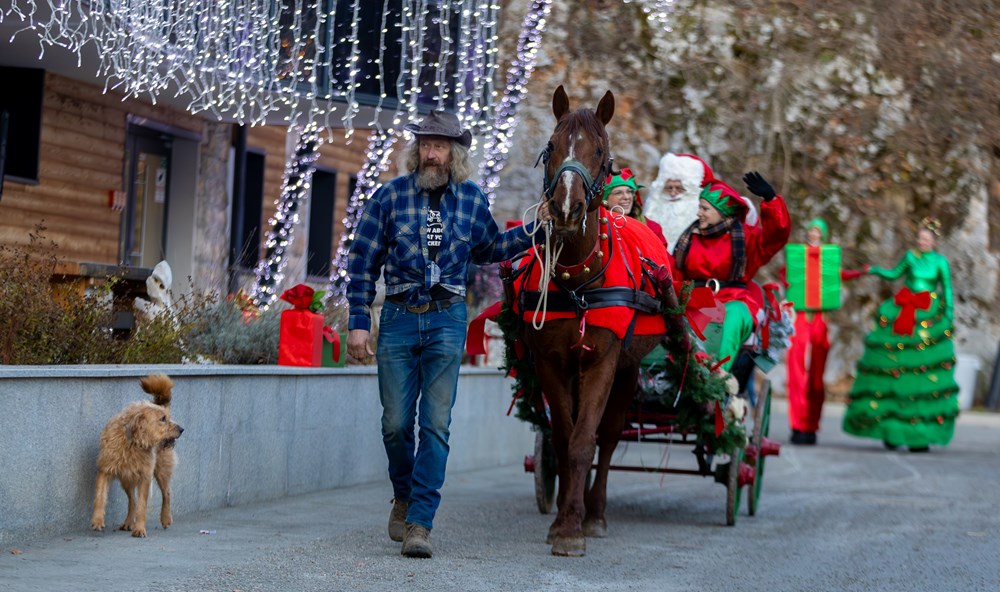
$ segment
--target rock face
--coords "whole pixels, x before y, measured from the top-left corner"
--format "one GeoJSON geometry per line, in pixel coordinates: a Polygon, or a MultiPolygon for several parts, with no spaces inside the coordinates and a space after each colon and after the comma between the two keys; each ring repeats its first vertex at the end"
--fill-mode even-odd
{"type": "MultiPolygon", "coordinates": [[[[791,240],[803,242],[805,222],[818,215],[828,222],[833,240],[843,246],[846,267],[893,266],[915,242],[916,228],[923,216],[937,216],[943,223],[938,249],[950,260],[955,291],[956,351],[978,356],[987,372],[979,381],[983,389],[1000,341],[1000,163],[1000,54],[995,53],[1000,21],[982,18],[994,2],[957,0],[878,2],[790,0],[784,2],[675,0],[669,28],[647,21],[639,2],[591,0],[553,3],[534,73],[530,81],[495,204],[498,219],[515,218],[541,194],[541,171],[532,167],[554,126],[550,100],[557,85],[564,84],[574,107],[594,107],[607,89],[615,93],[617,111],[609,127],[616,166],[630,166],[644,185],[653,182],[659,157],[667,151],[695,153],[709,162],[718,177],[745,192],[739,180],[745,170],[760,170],[787,200],[797,227],[791,240]]],[[[843,308],[830,316],[832,349],[827,378],[830,384],[849,378],[877,304],[899,287],[868,276],[847,285],[843,308]]],[[[528,0],[510,0],[503,5],[502,56],[512,56],[528,0]]],[[[762,279],[772,279],[783,262],[780,256],[761,272],[762,279]]]]}

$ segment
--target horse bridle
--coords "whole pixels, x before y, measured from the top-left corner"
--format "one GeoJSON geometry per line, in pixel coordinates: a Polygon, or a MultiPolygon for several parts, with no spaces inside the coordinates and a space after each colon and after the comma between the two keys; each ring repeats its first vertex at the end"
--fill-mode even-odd
{"type": "Polygon", "coordinates": [[[544,175],[543,182],[543,191],[547,201],[552,199],[558,180],[562,173],[568,171],[579,175],[587,188],[586,201],[589,210],[591,202],[602,190],[606,176],[612,171],[613,158],[609,157],[602,162],[596,178],[592,178],[588,168],[578,160],[568,160],[561,164],[553,176],[549,176],[547,167],[554,147],[552,143],[548,142],[546,147],[540,154],[535,164],[535,168],[542,162],[544,175]]]}

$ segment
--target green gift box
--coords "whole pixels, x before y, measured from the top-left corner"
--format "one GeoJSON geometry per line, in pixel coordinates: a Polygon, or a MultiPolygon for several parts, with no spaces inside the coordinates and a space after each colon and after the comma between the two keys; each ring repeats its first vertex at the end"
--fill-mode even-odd
{"type": "Polygon", "coordinates": [[[797,311],[818,311],[837,310],[841,305],[841,248],[837,245],[827,245],[813,246],[802,244],[790,244],[785,246],[786,278],[789,285],[786,297],[797,311]]]}
{"type": "Polygon", "coordinates": [[[347,353],[346,352],[346,334],[329,331],[324,337],[322,346],[321,367],[344,367],[346,364],[347,353]]]}

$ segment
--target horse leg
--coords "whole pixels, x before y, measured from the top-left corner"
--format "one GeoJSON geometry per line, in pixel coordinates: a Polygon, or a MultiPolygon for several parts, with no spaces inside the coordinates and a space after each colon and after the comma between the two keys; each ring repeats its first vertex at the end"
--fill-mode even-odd
{"type": "Polygon", "coordinates": [[[598,429],[598,460],[595,478],[591,487],[585,497],[586,516],[583,523],[583,530],[586,537],[602,538],[607,536],[607,523],[605,517],[607,498],[607,481],[612,457],[619,441],[626,414],[634,397],[638,376],[637,367],[616,373],[602,420],[598,429]]]}
{"type": "Polygon", "coordinates": [[[550,403],[550,410],[553,414],[552,433],[553,449],[555,453],[557,470],[556,515],[548,530],[546,538],[546,543],[551,545],[555,539],[557,530],[561,527],[564,515],[557,510],[563,507],[566,494],[570,480],[569,473],[569,461],[567,452],[569,445],[569,434],[573,426],[572,418],[568,415],[557,419],[556,411],[550,403]]]}
{"type": "Polygon", "coordinates": [[[585,509],[584,500],[586,476],[592,467],[597,441],[597,430],[604,413],[613,379],[621,344],[611,332],[601,332],[602,338],[592,337],[592,347],[581,356],[579,380],[575,382],[578,390],[576,414],[569,437],[566,456],[568,461],[567,486],[559,511],[560,516],[552,543],[552,554],[563,556],[581,556],[585,554],[586,543],[583,528],[585,509]]]}

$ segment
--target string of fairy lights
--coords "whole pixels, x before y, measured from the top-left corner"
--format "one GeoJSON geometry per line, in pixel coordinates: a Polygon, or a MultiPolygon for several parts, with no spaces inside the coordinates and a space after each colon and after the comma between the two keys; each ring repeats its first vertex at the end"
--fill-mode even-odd
{"type": "MultiPolygon", "coordinates": [[[[455,110],[465,128],[473,131],[473,155],[481,151],[479,181],[492,205],[518,120],[517,109],[535,65],[552,0],[530,0],[524,17],[517,46],[499,103],[495,87],[499,50],[499,0],[301,0],[109,0],[10,0],[9,8],[0,10],[0,22],[12,18],[23,25],[13,36],[35,33],[38,37],[40,54],[57,47],[75,53],[80,64],[85,50],[97,54],[97,75],[105,80],[105,91],[113,89],[127,98],[146,98],[154,103],[168,94],[189,99],[188,110],[255,126],[280,120],[299,141],[286,166],[284,179],[251,294],[263,308],[274,301],[288,261],[288,253],[318,154],[320,129],[342,129],[349,140],[364,100],[372,109],[367,150],[343,220],[345,230],[331,263],[330,296],[342,298],[347,284],[346,259],[364,203],[376,192],[403,123],[419,119],[421,111],[431,107],[455,110]],[[362,20],[381,3],[378,40],[363,37],[362,20]],[[392,110],[391,124],[383,128],[383,112],[392,110]],[[375,89],[364,86],[374,78],[375,89]]],[[[667,29],[675,0],[622,0],[641,6],[649,21],[667,29]]]]}
{"type": "MultiPolygon", "coordinates": [[[[291,126],[302,120],[329,123],[329,118],[343,103],[328,100],[342,95],[340,89],[330,85],[331,74],[343,72],[345,64],[331,61],[333,53],[326,50],[321,41],[337,19],[339,2],[331,0],[222,0],[150,2],[146,0],[11,0],[11,7],[3,14],[25,24],[14,36],[33,31],[38,36],[40,55],[52,48],[63,48],[77,55],[79,63],[88,47],[97,55],[97,75],[105,81],[105,90],[114,89],[128,98],[144,97],[155,103],[166,94],[189,99],[188,110],[193,113],[206,112],[244,124],[258,125],[279,118],[291,126]]],[[[353,0],[352,7],[356,13],[361,0],[353,0]]],[[[348,75],[346,87],[354,80],[348,75]]]]}
{"type": "MultiPolygon", "coordinates": [[[[456,112],[464,127],[471,130],[486,129],[489,122],[488,114],[494,93],[493,81],[498,53],[498,25],[499,5],[495,3],[478,3],[471,0],[464,0],[449,8],[442,6],[442,15],[437,24],[441,48],[438,60],[431,68],[434,74],[432,105],[437,108],[446,108],[453,97],[456,112]],[[456,12],[461,15],[458,38],[454,38],[447,24],[451,22],[450,15],[456,12]],[[445,64],[453,64],[454,72],[449,81],[445,64]],[[455,60],[447,61],[448,56],[457,56],[455,60]]],[[[426,0],[403,7],[401,20],[402,52],[400,74],[396,81],[397,97],[406,97],[405,105],[396,110],[392,125],[387,129],[380,128],[377,117],[372,122],[374,128],[369,136],[363,164],[342,221],[344,229],[331,264],[331,273],[326,297],[337,303],[344,298],[349,280],[346,269],[347,258],[364,205],[380,186],[379,177],[388,169],[391,155],[398,136],[394,130],[401,128],[405,120],[413,121],[419,118],[419,100],[424,89],[418,82],[424,51],[419,49],[426,41],[426,27],[419,26],[416,17],[428,8],[426,0]],[[409,79],[404,79],[402,64],[409,63],[409,79]]],[[[380,61],[378,70],[379,84],[384,84],[384,65],[380,61]]],[[[477,140],[474,134],[472,150],[477,149],[477,140]]],[[[381,100],[375,110],[381,109],[381,100]]]]}
{"type": "Polygon", "coordinates": [[[380,187],[379,178],[389,168],[389,159],[398,136],[392,128],[383,130],[373,130],[368,139],[367,156],[363,167],[358,175],[355,190],[351,196],[343,222],[344,228],[336,254],[332,262],[328,289],[325,297],[339,303],[345,296],[349,278],[347,274],[347,258],[350,247],[354,240],[356,231],[365,202],[380,187]]]}
{"type": "Polygon", "coordinates": [[[533,72],[542,35],[551,6],[551,0],[533,0],[523,20],[518,42],[516,55],[508,70],[505,88],[495,116],[492,132],[487,138],[479,170],[480,184],[492,207],[499,182],[499,174],[506,163],[509,149],[518,120],[516,108],[526,93],[528,80],[533,72]]]}
{"type": "Polygon", "coordinates": [[[322,143],[319,127],[316,122],[310,122],[299,128],[297,143],[294,154],[285,167],[281,189],[281,196],[277,201],[277,209],[273,217],[269,219],[270,228],[265,241],[266,256],[259,261],[255,271],[256,280],[250,292],[250,296],[256,306],[262,309],[268,308],[278,296],[277,290],[281,284],[289,258],[287,253],[291,247],[294,231],[300,220],[299,210],[309,195],[313,175],[315,171],[314,163],[319,154],[319,148],[322,143]]]}

